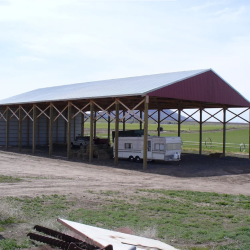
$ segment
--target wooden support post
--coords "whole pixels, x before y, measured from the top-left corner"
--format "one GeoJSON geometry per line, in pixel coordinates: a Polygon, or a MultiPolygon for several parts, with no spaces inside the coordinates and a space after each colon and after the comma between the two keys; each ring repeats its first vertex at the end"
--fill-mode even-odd
{"type": "Polygon", "coordinates": [[[143,152],[143,170],[146,170],[147,168],[147,156],[148,144],[147,139],[148,141],[148,110],[149,98],[147,95],[145,98],[144,117],[144,135],[143,152]]]}
{"type": "Polygon", "coordinates": [[[19,105],[19,123],[18,132],[19,130],[18,135],[18,144],[19,152],[21,152],[22,142],[22,124],[21,109],[21,105],[19,105]]]}
{"type": "MultiPolygon", "coordinates": [[[[124,117],[123,122],[123,131],[125,131],[125,127],[126,119],[124,117]]],[[[123,110],[123,118],[125,115],[125,110],[123,110]]]]}
{"type": "Polygon", "coordinates": [[[6,117],[6,148],[8,151],[9,143],[9,134],[10,122],[9,109],[7,106],[6,117]]]}
{"type": "MultiPolygon", "coordinates": [[[[64,143],[67,143],[67,128],[68,124],[66,120],[64,120],[64,143]]],[[[65,113],[65,118],[66,116],[66,111],[65,113]]]]}
{"type": "Polygon", "coordinates": [[[49,120],[46,116],[46,144],[49,145],[49,120]]]}
{"type": "Polygon", "coordinates": [[[40,141],[40,117],[38,117],[37,120],[37,145],[39,145],[40,141]]]}
{"type": "Polygon", "coordinates": [[[199,154],[202,155],[202,123],[203,125],[202,120],[202,113],[203,109],[201,107],[200,110],[200,120],[199,124],[200,128],[199,135],[199,154]]]}
{"type": "Polygon", "coordinates": [[[115,105],[116,110],[115,115],[116,113],[115,126],[115,148],[114,163],[115,166],[118,166],[118,151],[119,135],[119,103],[117,99],[115,105]]]}
{"type": "MultiPolygon", "coordinates": [[[[142,121],[140,120],[139,124],[140,122],[140,130],[142,130],[142,121]]],[[[140,110],[140,117],[142,120],[142,110],[140,110]]]]}
{"type": "Polygon", "coordinates": [[[30,119],[31,118],[27,117],[27,147],[29,147],[30,143],[29,144],[30,140],[30,119]]]}
{"type": "Polygon", "coordinates": [[[71,131],[72,115],[72,106],[70,102],[68,102],[68,121],[67,126],[68,124],[67,129],[67,158],[70,159],[71,157],[71,131]]]}
{"type": "Polygon", "coordinates": [[[84,114],[81,114],[81,136],[84,136],[84,123],[85,119],[84,114]]]}
{"type": "Polygon", "coordinates": [[[49,117],[50,115],[49,126],[49,156],[52,156],[53,152],[53,105],[54,104],[50,103],[50,113],[49,117]]]}
{"type": "Polygon", "coordinates": [[[58,136],[59,122],[59,117],[56,121],[56,143],[58,143],[58,136]]]}
{"type": "Polygon", "coordinates": [[[94,121],[93,123],[94,109],[94,104],[91,100],[90,102],[90,135],[89,150],[89,163],[92,163],[93,159],[93,129],[94,123],[93,125],[94,121]]]}
{"type": "Polygon", "coordinates": [[[32,153],[35,154],[36,152],[36,131],[37,119],[36,110],[36,106],[37,105],[33,104],[33,138],[32,149],[32,153]]]}
{"type": "Polygon", "coordinates": [[[158,137],[160,137],[160,112],[161,112],[159,108],[158,111],[158,118],[157,125],[158,133],[158,137]]]}
{"type": "Polygon", "coordinates": [[[108,115],[109,113],[108,118],[108,140],[110,143],[110,118],[109,114],[110,116],[110,111],[108,111],[108,115]]]}
{"type": "Polygon", "coordinates": [[[226,153],[226,108],[223,108],[223,157],[225,157],[226,153]]]}
{"type": "Polygon", "coordinates": [[[73,137],[76,138],[76,118],[75,116],[73,122],[74,120],[74,128],[73,133],[73,137]]]}
{"type": "MultiPolygon", "coordinates": [[[[97,126],[96,122],[97,123],[96,119],[94,119],[94,138],[96,138],[96,124],[97,126]]],[[[96,110],[94,113],[94,117],[96,118],[96,112],[97,114],[96,110]]]]}
{"type": "Polygon", "coordinates": [[[178,109],[178,137],[180,137],[181,131],[181,109],[178,109]]]}

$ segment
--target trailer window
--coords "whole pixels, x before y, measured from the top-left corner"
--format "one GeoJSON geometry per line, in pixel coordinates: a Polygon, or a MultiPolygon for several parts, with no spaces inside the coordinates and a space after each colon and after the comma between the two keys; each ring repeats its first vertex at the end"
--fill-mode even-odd
{"type": "Polygon", "coordinates": [[[132,147],[132,143],[125,143],[125,149],[131,149],[132,147]]]}
{"type": "Polygon", "coordinates": [[[164,151],[165,149],[165,148],[164,144],[159,143],[155,143],[154,146],[154,150],[160,151],[164,151]]]}
{"type": "Polygon", "coordinates": [[[181,150],[182,147],[181,144],[171,143],[173,144],[167,144],[167,150],[181,150]]]}
{"type": "Polygon", "coordinates": [[[151,151],[151,141],[148,141],[148,151],[151,151]]]}

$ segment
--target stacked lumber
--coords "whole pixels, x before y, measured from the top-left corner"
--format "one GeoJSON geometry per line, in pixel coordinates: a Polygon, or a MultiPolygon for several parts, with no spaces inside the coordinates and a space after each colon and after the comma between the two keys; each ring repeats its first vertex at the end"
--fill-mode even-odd
{"type": "MultiPolygon", "coordinates": [[[[103,160],[109,159],[113,158],[113,148],[109,147],[109,145],[105,144],[100,144],[98,145],[93,145],[93,157],[96,158],[103,160]]],[[[76,157],[84,160],[88,160],[89,158],[89,145],[87,146],[81,146],[80,149],[76,150],[72,150],[72,157],[76,157]]]]}

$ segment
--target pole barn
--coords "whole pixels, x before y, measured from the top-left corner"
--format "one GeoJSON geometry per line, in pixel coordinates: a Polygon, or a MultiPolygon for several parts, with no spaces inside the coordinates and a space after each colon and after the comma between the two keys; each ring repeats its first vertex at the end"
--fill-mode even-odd
{"type": "MultiPolygon", "coordinates": [[[[158,110],[158,129],[163,120],[177,112],[178,118],[178,137],[181,133],[180,126],[189,117],[198,122],[200,127],[199,140],[199,153],[202,154],[202,124],[212,117],[223,123],[223,155],[225,155],[226,133],[226,124],[236,117],[240,118],[249,124],[249,120],[242,117],[242,113],[249,111],[250,103],[232,87],[211,69],[207,69],[142,76],[82,83],[39,89],[5,99],[0,101],[0,146],[6,147],[17,146],[21,152],[22,147],[32,145],[32,151],[35,155],[37,145],[49,145],[49,155],[53,155],[53,143],[67,143],[67,157],[70,158],[71,152],[71,142],[76,134],[83,134],[85,120],[90,119],[90,140],[89,161],[92,162],[93,154],[93,138],[96,131],[96,123],[104,114],[108,115],[107,123],[110,129],[110,122],[115,119],[115,141],[118,146],[119,123],[123,121],[123,128],[125,131],[125,121],[130,116],[135,117],[140,123],[140,128],[144,124],[143,170],[147,168],[148,110],[158,110]],[[170,114],[166,114],[165,118],[161,120],[159,114],[166,109],[177,110],[170,114]],[[206,111],[207,108],[219,108],[218,112],[213,115],[206,111]],[[246,108],[239,114],[233,112],[228,108],[246,108]],[[192,115],[186,114],[185,109],[197,109],[192,115]],[[223,112],[223,121],[214,116],[219,112],[223,112]],[[227,111],[235,115],[232,119],[226,120],[227,111]],[[203,113],[209,114],[209,118],[203,121],[203,113]],[[181,113],[187,115],[186,119],[181,121],[181,113]],[[192,117],[199,112],[199,120],[192,117]],[[142,115],[144,111],[144,119],[142,115]]],[[[118,165],[118,148],[116,147],[114,156],[114,164],[118,165]]],[[[107,135],[110,139],[110,130],[107,135]]],[[[157,133],[160,135],[160,128],[157,133]]]]}

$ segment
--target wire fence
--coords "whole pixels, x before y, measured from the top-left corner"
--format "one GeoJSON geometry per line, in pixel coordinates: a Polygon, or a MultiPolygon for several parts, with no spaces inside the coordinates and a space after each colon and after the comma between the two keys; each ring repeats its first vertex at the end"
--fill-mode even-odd
{"type": "MultiPolygon", "coordinates": [[[[245,152],[247,150],[249,150],[249,144],[241,143],[226,143],[225,147],[227,148],[225,149],[234,149],[234,151],[245,152]]],[[[213,142],[211,138],[206,138],[206,139],[203,143],[202,141],[202,146],[204,146],[208,149],[221,148],[222,150],[223,146],[223,143],[217,142],[213,142]]],[[[199,146],[199,142],[195,141],[183,141],[183,145],[186,146],[199,146]]]]}

